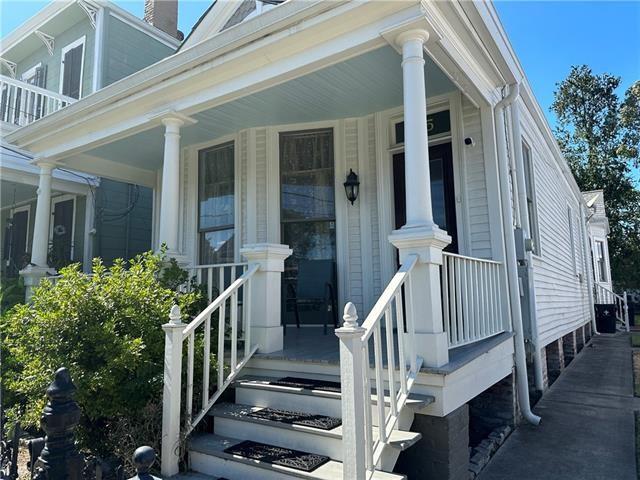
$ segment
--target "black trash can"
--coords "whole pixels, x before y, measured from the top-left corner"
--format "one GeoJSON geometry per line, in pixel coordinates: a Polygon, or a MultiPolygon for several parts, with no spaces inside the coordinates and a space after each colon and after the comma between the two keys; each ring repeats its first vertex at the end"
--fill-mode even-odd
{"type": "Polygon", "coordinates": [[[599,333],[616,333],[616,308],[615,304],[595,304],[596,323],[597,329],[599,333]]]}
{"type": "Polygon", "coordinates": [[[628,303],[628,308],[629,322],[630,326],[635,326],[635,315],[637,311],[640,311],[639,307],[638,309],[638,304],[630,303],[628,303]]]}

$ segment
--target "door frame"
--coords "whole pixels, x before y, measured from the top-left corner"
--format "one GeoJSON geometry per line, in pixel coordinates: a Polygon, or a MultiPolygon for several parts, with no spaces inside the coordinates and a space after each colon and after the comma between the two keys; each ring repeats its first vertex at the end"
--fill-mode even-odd
{"type": "MultiPolygon", "coordinates": [[[[395,248],[388,239],[395,226],[393,180],[393,155],[404,151],[404,144],[394,143],[395,124],[404,120],[404,108],[401,106],[374,114],[376,133],[376,167],[378,174],[378,186],[377,184],[381,260],[381,269],[383,284],[387,283],[397,270],[395,248]]],[[[444,143],[451,143],[453,167],[455,208],[459,255],[470,255],[470,246],[468,233],[470,229],[464,185],[466,177],[464,136],[462,110],[462,92],[457,91],[446,94],[427,98],[427,114],[450,110],[450,134],[433,136],[429,140],[429,147],[444,143]]]]}
{"type": "Polygon", "coordinates": [[[74,259],[75,247],[75,234],[76,224],[77,204],[76,195],[70,194],[64,194],[51,198],[51,217],[49,223],[49,243],[53,242],[53,231],[54,227],[53,222],[56,204],[66,201],[71,200],[73,201],[71,236],[70,256],[72,261],[74,259]]]}

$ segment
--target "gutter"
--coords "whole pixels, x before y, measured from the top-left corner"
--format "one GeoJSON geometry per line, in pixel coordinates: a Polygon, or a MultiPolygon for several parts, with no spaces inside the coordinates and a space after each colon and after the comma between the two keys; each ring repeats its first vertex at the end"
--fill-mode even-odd
{"type": "Polygon", "coordinates": [[[525,347],[521,308],[515,244],[515,238],[512,219],[512,201],[508,182],[509,168],[506,146],[507,139],[505,129],[505,110],[517,97],[519,93],[519,85],[515,83],[507,87],[509,93],[499,101],[494,108],[494,115],[499,175],[499,185],[501,200],[501,209],[506,255],[505,259],[512,325],[515,335],[514,340],[517,390],[521,411],[524,418],[533,425],[538,425],[542,419],[533,413],[530,406],[525,347]]]}

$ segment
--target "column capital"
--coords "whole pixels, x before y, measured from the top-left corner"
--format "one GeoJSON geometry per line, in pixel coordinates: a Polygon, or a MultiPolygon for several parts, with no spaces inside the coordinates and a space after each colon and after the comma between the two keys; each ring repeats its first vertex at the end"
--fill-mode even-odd
{"type": "Polygon", "coordinates": [[[172,127],[179,128],[186,125],[192,125],[198,122],[196,120],[179,112],[172,110],[166,110],[159,113],[154,114],[150,116],[150,120],[155,121],[160,121],[160,123],[166,127],[172,127]]]}
{"type": "Polygon", "coordinates": [[[288,245],[261,243],[263,244],[258,244],[246,245],[240,249],[240,254],[246,258],[249,262],[256,263],[260,263],[260,270],[265,271],[280,272],[284,272],[284,261],[293,253],[288,245]]]}
{"type": "Polygon", "coordinates": [[[45,158],[37,158],[32,161],[32,164],[37,165],[40,169],[40,173],[49,174],[53,171],[52,170],[58,166],[54,161],[49,160],[45,158]]]}
{"type": "Polygon", "coordinates": [[[396,44],[400,47],[403,47],[407,42],[412,41],[418,41],[425,45],[429,39],[430,35],[428,31],[423,29],[411,29],[398,33],[395,39],[396,44]]]}

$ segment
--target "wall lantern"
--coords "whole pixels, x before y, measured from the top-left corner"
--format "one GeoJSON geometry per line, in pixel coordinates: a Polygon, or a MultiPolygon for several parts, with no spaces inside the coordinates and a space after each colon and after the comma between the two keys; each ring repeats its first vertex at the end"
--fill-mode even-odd
{"type": "Polygon", "coordinates": [[[359,187],[360,183],[358,179],[358,176],[351,168],[350,171],[346,178],[346,180],[343,185],[344,185],[346,196],[349,201],[353,205],[358,196],[359,192],[359,187]]]}

